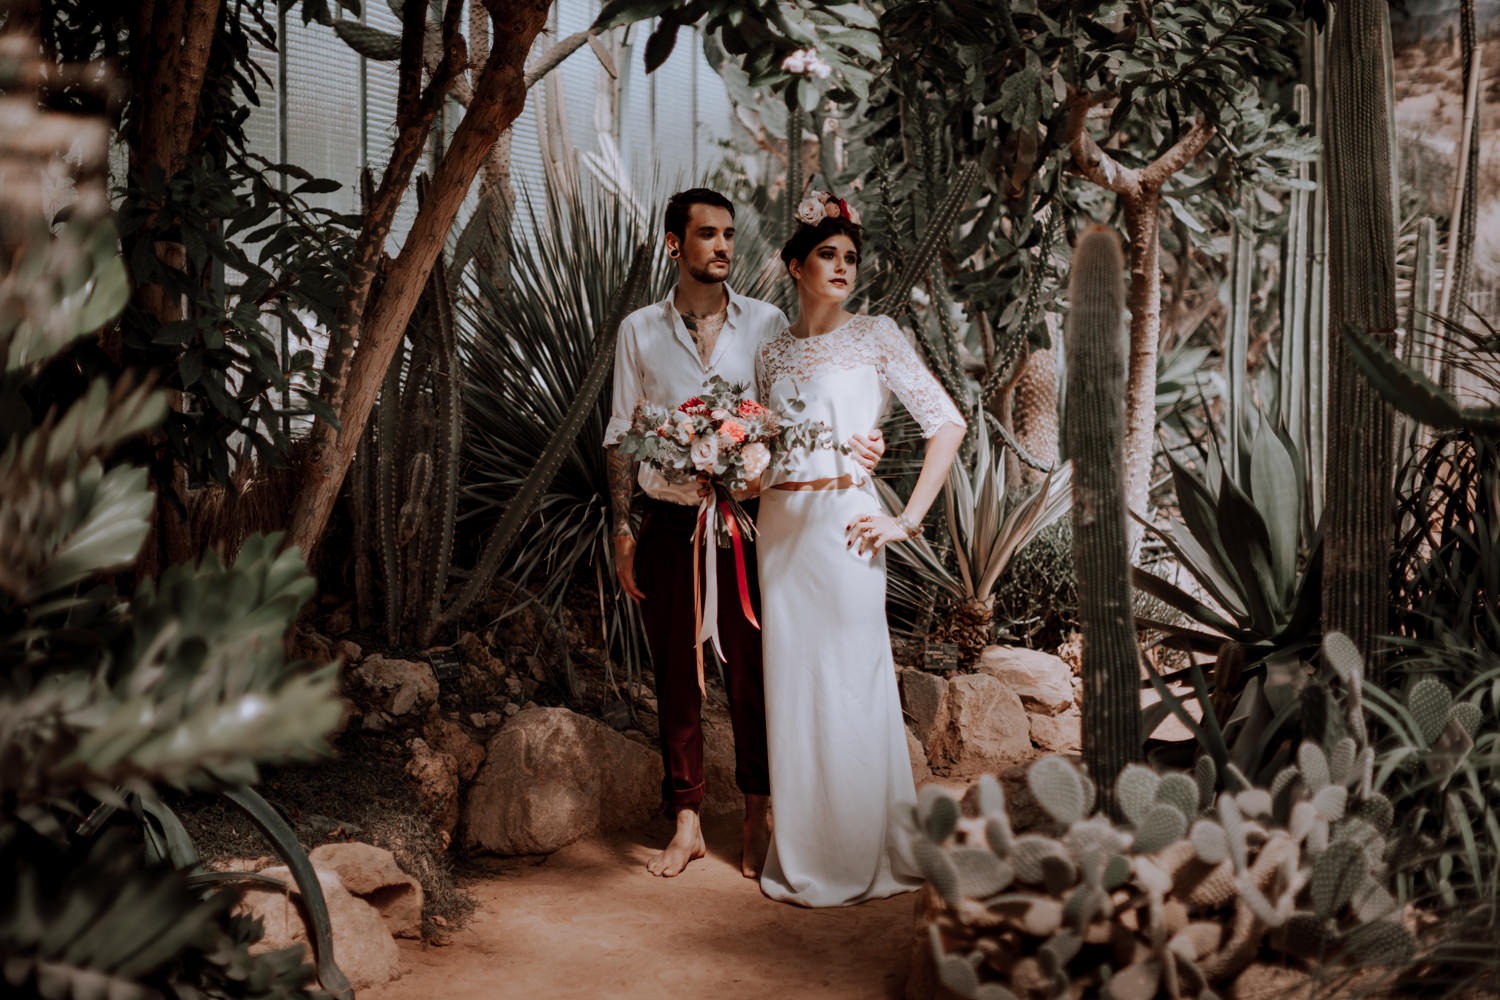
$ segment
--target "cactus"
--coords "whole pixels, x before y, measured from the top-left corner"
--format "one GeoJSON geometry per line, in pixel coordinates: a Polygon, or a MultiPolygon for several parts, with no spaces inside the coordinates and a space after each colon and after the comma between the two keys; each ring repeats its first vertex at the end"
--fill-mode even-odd
{"type": "MultiPolygon", "coordinates": [[[[942,982],[964,997],[1065,995],[1211,997],[1266,948],[1326,968],[1409,964],[1415,941],[1400,920],[1400,906],[1387,885],[1386,855],[1391,803],[1369,792],[1363,763],[1370,748],[1352,737],[1340,737],[1329,749],[1306,741],[1278,778],[1279,794],[1247,785],[1207,803],[1200,782],[1217,778],[1209,767],[1160,776],[1137,764],[1120,770],[1113,797],[1130,819],[1128,826],[1078,807],[1086,790],[1074,765],[1060,758],[1042,758],[1026,774],[1029,787],[1062,831],[1055,836],[1030,833],[1014,837],[1005,797],[992,777],[982,779],[972,801],[978,815],[952,820],[959,801],[944,789],[925,790],[918,807],[897,815],[897,832],[947,906],[927,930],[942,982]]],[[[1352,695],[1359,691],[1362,666],[1347,671],[1352,695]]]]}
{"type": "Polygon", "coordinates": [[[457,403],[462,383],[451,297],[443,268],[433,270],[420,307],[389,368],[355,460],[352,507],[357,537],[378,554],[378,581],[368,565],[357,568],[361,612],[368,626],[376,589],[381,593],[387,640],[423,646],[431,644],[449,575],[456,520],[462,417],[457,403]]]}
{"type": "Polygon", "coordinates": [[[1125,398],[1124,260],[1118,235],[1107,227],[1092,226],[1080,237],[1073,257],[1065,354],[1067,367],[1065,430],[1068,453],[1075,462],[1073,520],[1074,547],[1084,639],[1083,672],[1084,756],[1089,771],[1106,790],[1107,808],[1113,815],[1115,779],[1128,762],[1140,759],[1142,748],[1138,655],[1133,620],[1127,540],[1124,462],[1125,398]]]}
{"type": "Polygon", "coordinates": [[[793,94],[788,105],[786,131],[787,169],[784,196],[784,239],[789,240],[798,227],[796,212],[802,198],[805,182],[802,173],[802,140],[804,112],[800,101],[793,94]]]}

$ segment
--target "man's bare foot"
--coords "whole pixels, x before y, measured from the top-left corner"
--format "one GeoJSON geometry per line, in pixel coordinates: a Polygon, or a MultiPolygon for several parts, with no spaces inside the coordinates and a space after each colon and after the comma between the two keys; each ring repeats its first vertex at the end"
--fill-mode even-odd
{"type": "Polygon", "coordinates": [[[677,826],[673,839],[664,849],[648,861],[646,867],[651,874],[662,877],[674,877],[680,874],[690,862],[705,857],[706,847],[703,837],[698,813],[690,809],[681,809],[677,814],[677,826]]]}
{"type": "Polygon", "coordinates": [[[758,879],[763,869],[769,846],[770,829],[769,796],[745,794],[745,816],[742,828],[742,846],[741,873],[746,879],[758,879]]]}

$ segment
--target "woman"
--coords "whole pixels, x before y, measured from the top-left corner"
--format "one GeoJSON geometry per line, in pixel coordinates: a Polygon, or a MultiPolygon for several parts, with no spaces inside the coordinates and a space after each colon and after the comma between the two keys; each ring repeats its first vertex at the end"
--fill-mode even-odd
{"type": "Polygon", "coordinates": [[[913,889],[921,883],[911,873],[892,871],[889,816],[892,804],[916,802],[884,608],[886,581],[883,546],[916,535],[965,434],[964,419],[889,316],[850,315],[843,307],[857,276],[862,234],[856,217],[842,200],[816,191],[798,210],[800,225],[780,254],[799,293],[798,319],[761,348],[757,363],[758,399],[783,409],[795,399],[805,404],[799,416],[828,423],[836,441],[877,424],[888,392],[895,394],[919,422],[929,440],[921,474],[903,513],[895,517],[884,514],[864,470],[848,455],[830,450],[802,454],[790,469],[766,476],[758,519],[766,700],[774,826],[760,886],[772,898],[812,906],[844,905],[913,889]]]}

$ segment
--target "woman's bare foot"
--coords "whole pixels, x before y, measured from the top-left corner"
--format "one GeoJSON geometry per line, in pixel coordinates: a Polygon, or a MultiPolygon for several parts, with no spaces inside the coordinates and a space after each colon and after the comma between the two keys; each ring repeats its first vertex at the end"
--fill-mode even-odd
{"type": "Polygon", "coordinates": [[[746,879],[758,879],[762,871],[769,846],[770,825],[769,796],[745,794],[745,816],[742,828],[742,846],[741,873],[746,879]]]}
{"type": "Polygon", "coordinates": [[[646,867],[651,874],[662,877],[676,877],[693,861],[705,857],[706,847],[703,837],[698,812],[690,809],[682,809],[677,814],[677,827],[673,838],[664,849],[648,861],[646,867]]]}

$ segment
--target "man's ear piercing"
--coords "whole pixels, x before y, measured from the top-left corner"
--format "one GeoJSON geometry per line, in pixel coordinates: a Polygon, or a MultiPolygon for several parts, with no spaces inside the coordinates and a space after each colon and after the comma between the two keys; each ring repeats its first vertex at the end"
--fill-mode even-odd
{"type": "Polygon", "coordinates": [[[668,253],[669,257],[676,260],[679,256],[679,252],[678,248],[674,247],[668,247],[668,253]]]}

